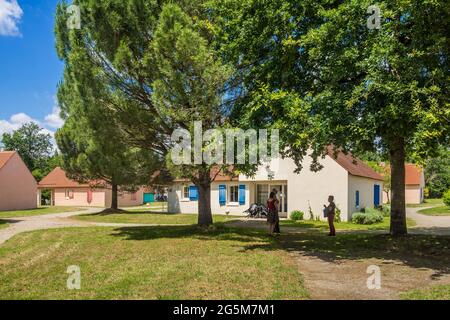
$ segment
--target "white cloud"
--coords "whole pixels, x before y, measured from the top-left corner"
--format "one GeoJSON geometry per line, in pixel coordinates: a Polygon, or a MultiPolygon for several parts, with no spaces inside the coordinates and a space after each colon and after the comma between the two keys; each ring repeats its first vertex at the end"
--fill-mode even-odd
{"type": "Polygon", "coordinates": [[[18,0],[0,0],[0,35],[7,36],[20,36],[21,34],[19,30],[18,25],[23,15],[23,12],[17,1],[18,0]]]}
{"type": "Polygon", "coordinates": [[[53,107],[52,113],[46,116],[44,120],[45,121],[45,125],[51,128],[56,129],[63,127],[64,121],[60,116],[61,109],[59,107],[55,106],[56,107],[53,107]]]}
{"type": "Polygon", "coordinates": [[[33,122],[39,125],[40,125],[39,121],[36,120],[24,113],[19,113],[11,116],[9,120],[1,120],[0,118],[0,137],[5,133],[10,133],[20,128],[23,124],[31,122],[33,122]]]}
{"type": "Polygon", "coordinates": [[[4,120],[0,119],[0,141],[3,134],[6,133],[11,133],[16,130],[20,128],[24,124],[32,122],[37,124],[42,128],[41,132],[47,134],[51,134],[53,144],[56,145],[54,138],[55,130],[61,127],[65,122],[59,117],[60,108],[55,106],[52,111],[52,113],[45,116],[44,121],[40,121],[31,117],[23,112],[12,115],[10,119],[4,120]]]}

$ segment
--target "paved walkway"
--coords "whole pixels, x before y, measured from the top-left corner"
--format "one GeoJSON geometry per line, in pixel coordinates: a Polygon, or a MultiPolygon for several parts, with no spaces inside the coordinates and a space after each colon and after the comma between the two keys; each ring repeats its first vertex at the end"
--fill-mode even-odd
{"type": "Polygon", "coordinates": [[[71,212],[42,215],[35,216],[4,218],[10,222],[9,227],[0,230],[0,245],[14,236],[20,233],[30,231],[46,229],[70,227],[91,227],[95,226],[108,227],[128,227],[151,226],[157,226],[150,224],[141,224],[119,223],[106,223],[98,222],[80,221],[70,218],[77,215],[98,213],[104,210],[103,208],[90,208],[86,210],[71,212]]]}
{"type": "Polygon", "coordinates": [[[422,234],[445,235],[450,235],[450,216],[433,216],[421,214],[418,211],[425,209],[432,208],[432,206],[428,207],[414,208],[406,208],[407,217],[412,219],[416,222],[416,226],[412,228],[409,228],[409,232],[413,234],[422,234]]]}

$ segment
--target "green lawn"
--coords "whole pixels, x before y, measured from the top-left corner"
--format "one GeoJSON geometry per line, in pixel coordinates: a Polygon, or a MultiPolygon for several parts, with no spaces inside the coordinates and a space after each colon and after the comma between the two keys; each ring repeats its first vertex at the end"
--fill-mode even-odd
{"type": "Polygon", "coordinates": [[[7,211],[0,211],[0,219],[5,218],[31,216],[50,214],[68,212],[82,211],[87,209],[76,207],[68,207],[48,206],[44,206],[36,209],[25,210],[7,211]]]}
{"type": "Polygon", "coordinates": [[[75,228],[46,230],[22,233],[0,246],[0,299],[264,299],[304,299],[308,297],[302,278],[289,254],[263,232],[257,230],[229,229],[220,224],[207,230],[193,226],[173,226],[126,228],[75,228]],[[72,264],[81,268],[81,290],[67,290],[66,285],[68,277],[66,270],[72,264]]]}
{"type": "MultiPolygon", "coordinates": [[[[115,223],[123,223],[146,224],[196,224],[198,217],[196,214],[171,214],[160,212],[161,213],[154,212],[129,210],[123,213],[101,213],[81,215],[73,218],[80,220],[100,222],[115,223]]],[[[213,222],[224,222],[236,219],[236,216],[218,215],[213,215],[213,222]]]]}
{"type": "Polygon", "coordinates": [[[141,206],[142,209],[154,207],[167,207],[167,202],[152,202],[141,206]]]}
{"type": "Polygon", "coordinates": [[[434,206],[438,206],[443,205],[443,203],[442,199],[425,199],[425,202],[420,204],[407,204],[406,206],[410,208],[427,207],[434,206]]]}
{"type": "Polygon", "coordinates": [[[0,219],[0,229],[1,229],[5,228],[9,226],[9,224],[7,220],[4,220],[0,219]]]}
{"type": "Polygon", "coordinates": [[[419,213],[421,214],[433,216],[450,216],[450,207],[444,206],[440,206],[436,207],[425,209],[420,210],[419,213]]]}
{"type": "MultiPolygon", "coordinates": [[[[349,222],[345,222],[335,223],[336,230],[388,230],[390,226],[390,218],[385,217],[381,223],[374,224],[370,225],[366,225],[356,224],[349,222]]],[[[281,226],[291,227],[306,228],[316,229],[322,231],[328,230],[328,223],[325,221],[316,221],[304,220],[296,221],[288,220],[284,220],[280,222],[281,226]]],[[[412,219],[407,219],[407,224],[410,228],[416,224],[412,219]]]]}
{"type": "Polygon", "coordinates": [[[401,294],[402,299],[413,300],[450,300],[450,284],[445,285],[441,285],[433,286],[429,288],[412,290],[401,294]]]}

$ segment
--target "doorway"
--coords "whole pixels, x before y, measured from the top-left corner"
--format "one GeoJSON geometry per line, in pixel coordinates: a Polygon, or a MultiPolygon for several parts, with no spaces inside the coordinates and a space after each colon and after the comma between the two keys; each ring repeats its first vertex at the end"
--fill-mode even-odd
{"type": "Polygon", "coordinates": [[[279,211],[280,217],[287,217],[288,207],[288,199],[287,194],[288,190],[287,183],[267,183],[263,184],[256,184],[256,192],[255,196],[256,196],[255,202],[259,204],[266,205],[267,200],[272,190],[275,189],[278,191],[277,194],[278,199],[280,202],[279,207],[279,211]]]}

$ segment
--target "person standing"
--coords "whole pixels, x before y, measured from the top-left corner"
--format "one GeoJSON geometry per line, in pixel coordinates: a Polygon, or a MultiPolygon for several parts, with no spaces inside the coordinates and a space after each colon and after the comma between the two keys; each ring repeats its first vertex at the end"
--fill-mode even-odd
{"type": "Polygon", "coordinates": [[[336,206],[334,202],[334,196],[332,195],[331,194],[328,198],[329,205],[324,205],[325,210],[328,221],[330,232],[328,235],[329,236],[336,236],[335,228],[334,224],[335,212],[336,206]]]}
{"type": "Polygon", "coordinates": [[[267,222],[269,225],[269,235],[273,235],[276,224],[279,223],[278,207],[279,203],[278,199],[276,197],[274,192],[271,192],[267,201],[267,207],[269,212],[267,218],[267,222]]]}
{"type": "MultiPolygon", "coordinates": [[[[279,218],[275,225],[274,230],[273,232],[279,234],[280,234],[280,231],[279,218]]],[[[279,201],[277,196],[278,192],[279,191],[275,188],[273,188],[272,191],[275,195],[276,200],[277,199],[279,205],[279,201]]],[[[277,212],[279,211],[277,205],[277,212]]]]}

